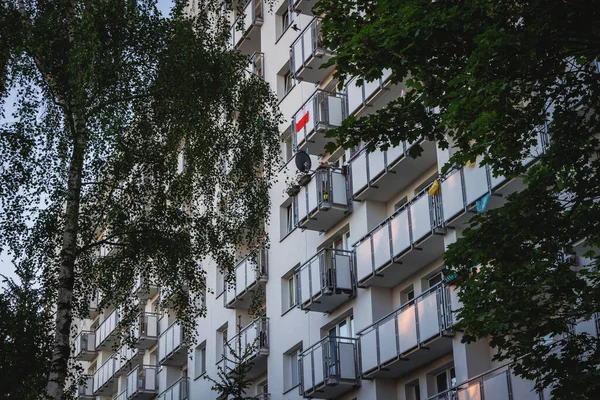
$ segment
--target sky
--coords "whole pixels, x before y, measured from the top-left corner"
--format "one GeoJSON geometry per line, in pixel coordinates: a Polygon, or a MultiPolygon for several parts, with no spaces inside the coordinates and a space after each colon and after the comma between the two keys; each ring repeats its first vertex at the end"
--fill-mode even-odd
{"type": "MultiPolygon", "coordinates": [[[[16,278],[14,271],[14,266],[10,257],[5,253],[0,253],[0,274],[7,276],[7,277],[16,278]]],[[[159,9],[163,15],[168,15],[172,5],[172,0],[158,0],[157,5],[159,9]]],[[[14,101],[14,96],[10,95],[6,102],[5,116],[8,117],[4,119],[0,118],[0,124],[3,123],[8,122],[9,118],[12,113],[12,105],[14,101]]],[[[0,277],[0,288],[5,287],[0,277]]]]}

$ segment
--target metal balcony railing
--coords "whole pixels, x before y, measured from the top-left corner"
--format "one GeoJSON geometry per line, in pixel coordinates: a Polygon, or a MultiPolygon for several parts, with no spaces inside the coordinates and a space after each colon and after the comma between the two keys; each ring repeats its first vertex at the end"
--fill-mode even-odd
{"type": "Polygon", "coordinates": [[[452,336],[451,329],[454,322],[452,314],[449,288],[443,284],[438,284],[393,312],[358,333],[361,353],[361,370],[363,378],[382,377],[394,377],[402,374],[451,351],[452,345],[450,339],[434,342],[438,339],[452,336]],[[418,362],[406,363],[402,361],[404,357],[422,349],[423,353],[418,362]]]}
{"type": "Polygon", "coordinates": [[[130,372],[127,376],[126,384],[127,400],[150,398],[157,394],[158,385],[157,374],[158,367],[153,365],[139,365],[130,372]]]}
{"type": "Polygon", "coordinates": [[[240,49],[240,46],[245,39],[260,41],[260,35],[253,32],[255,27],[261,26],[263,22],[263,0],[249,0],[246,4],[241,15],[236,18],[231,28],[232,40],[233,48],[240,49]]]}
{"type": "Polygon", "coordinates": [[[95,343],[96,349],[105,348],[109,348],[112,344],[111,340],[115,335],[120,319],[119,313],[117,309],[114,309],[101,323],[96,330],[95,335],[95,343]]]}
{"type": "Polygon", "coordinates": [[[75,339],[75,344],[74,355],[75,359],[79,360],[88,361],[96,357],[97,351],[96,353],[95,335],[95,331],[81,331],[75,339]]]}
{"type": "Polygon", "coordinates": [[[525,380],[516,376],[512,368],[512,363],[489,371],[474,377],[452,388],[432,396],[426,400],[467,400],[472,399],[497,400],[546,400],[551,399],[547,390],[541,393],[535,391],[533,382],[525,380]]]}
{"type": "Polygon", "coordinates": [[[307,150],[312,154],[318,155],[325,153],[325,145],[331,140],[325,137],[325,132],[332,128],[339,127],[346,116],[345,94],[333,92],[317,89],[309,99],[304,104],[292,117],[292,144],[294,151],[307,150]]]}
{"type": "Polygon", "coordinates": [[[228,285],[224,298],[224,305],[229,308],[249,308],[252,300],[252,294],[259,285],[264,285],[268,278],[268,269],[267,250],[263,247],[258,247],[236,265],[234,275],[235,280],[232,284],[228,285]]]}
{"type": "Polygon", "coordinates": [[[360,78],[355,77],[348,82],[345,87],[345,93],[347,97],[349,115],[354,115],[359,113],[366,107],[372,104],[377,96],[385,89],[388,84],[392,74],[391,70],[384,70],[381,78],[370,82],[364,81],[363,82],[362,86],[357,85],[360,78]]]}
{"type": "Polygon", "coordinates": [[[293,197],[296,220],[296,224],[301,228],[311,230],[326,231],[340,221],[350,210],[350,201],[348,193],[348,186],[347,179],[344,169],[323,166],[318,168],[310,177],[308,183],[300,188],[299,193],[293,197]]]}
{"type": "Polygon", "coordinates": [[[290,69],[293,76],[296,80],[303,80],[314,83],[320,82],[325,78],[330,75],[335,66],[324,68],[319,68],[331,58],[332,54],[329,50],[324,47],[321,29],[321,19],[315,16],[312,21],[304,28],[297,38],[292,44],[290,48],[290,69]]]}
{"type": "Polygon", "coordinates": [[[115,374],[115,360],[113,356],[111,356],[94,372],[93,377],[93,383],[94,395],[104,395],[112,392],[112,387],[110,384],[115,374]]]}
{"type": "Polygon", "coordinates": [[[142,312],[136,317],[135,325],[132,328],[132,337],[136,342],[137,347],[144,349],[148,349],[155,344],[158,338],[158,322],[160,315],[156,313],[142,312]]]}
{"type": "MultiPolygon", "coordinates": [[[[245,327],[235,336],[228,341],[229,347],[240,357],[246,356],[245,361],[252,362],[252,368],[247,375],[248,379],[253,379],[265,373],[267,366],[266,360],[269,353],[269,318],[265,317],[259,317],[250,323],[245,327]]],[[[225,349],[226,354],[219,363],[224,371],[229,371],[235,368],[237,360],[229,354],[229,349],[225,349]]]]}
{"type": "Polygon", "coordinates": [[[187,356],[187,351],[184,342],[184,334],[182,325],[176,321],[169,326],[159,337],[158,352],[158,362],[163,365],[180,365],[184,363],[187,356]]]}
{"type": "Polygon", "coordinates": [[[333,399],[360,385],[360,377],[358,367],[357,346],[356,339],[352,338],[327,336],[301,353],[299,358],[300,382],[300,394],[305,397],[311,397],[329,399],[333,399]]]}
{"type": "Polygon", "coordinates": [[[94,397],[93,392],[94,394],[93,385],[94,383],[93,376],[88,375],[84,375],[82,378],[84,383],[78,386],[75,395],[75,399],[93,399],[94,397]]]}
{"type": "Polygon", "coordinates": [[[339,249],[323,249],[300,267],[297,273],[297,291],[301,309],[306,310],[324,312],[330,312],[347,301],[356,294],[356,279],[354,269],[353,252],[339,249]]]}
{"type": "Polygon", "coordinates": [[[182,378],[177,381],[164,391],[158,395],[157,400],[187,400],[188,398],[189,382],[189,378],[182,378]]]}
{"type": "Polygon", "coordinates": [[[395,285],[414,273],[421,267],[443,255],[444,249],[443,237],[444,229],[439,196],[430,194],[428,186],[355,244],[355,255],[358,286],[365,286],[376,285],[390,287],[395,285]],[[385,277],[380,276],[385,269],[385,277]]]}
{"type": "Polygon", "coordinates": [[[123,390],[123,391],[113,398],[113,400],[127,400],[127,394],[125,390],[123,390]]]}

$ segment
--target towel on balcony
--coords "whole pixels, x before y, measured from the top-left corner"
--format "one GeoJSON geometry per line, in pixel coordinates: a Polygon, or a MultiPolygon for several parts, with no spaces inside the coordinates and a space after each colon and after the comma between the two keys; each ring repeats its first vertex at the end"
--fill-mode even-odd
{"type": "Polygon", "coordinates": [[[484,212],[487,207],[489,201],[491,197],[491,195],[492,194],[488,193],[478,200],[476,202],[476,208],[478,212],[484,212]]]}

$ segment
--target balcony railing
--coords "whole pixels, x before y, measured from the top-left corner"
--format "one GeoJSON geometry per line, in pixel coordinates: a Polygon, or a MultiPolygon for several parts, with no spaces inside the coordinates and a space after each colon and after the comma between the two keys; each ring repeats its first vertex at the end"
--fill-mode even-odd
{"type": "Polygon", "coordinates": [[[535,391],[533,382],[525,380],[516,376],[511,365],[505,365],[472,378],[450,389],[432,396],[427,400],[469,400],[473,399],[498,400],[549,400],[550,396],[547,390],[541,393],[535,391]]]}
{"type": "Polygon", "coordinates": [[[339,222],[350,210],[350,203],[348,192],[347,178],[343,169],[327,167],[320,167],[310,176],[310,180],[306,185],[301,187],[299,192],[294,198],[295,213],[298,226],[304,229],[320,231],[326,231],[339,222]]]}
{"type": "Polygon", "coordinates": [[[83,361],[89,361],[96,357],[97,353],[96,351],[95,338],[95,332],[91,331],[81,331],[75,339],[75,348],[74,355],[75,359],[83,361]]]}
{"type": "Polygon", "coordinates": [[[439,284],[430,289],[359,333],[362,371],[363,378],[394,378],[417,368],[452,351],[452,343],[449,338],[452,334],[450,330],[453,324],[449,287],[439,284]]]}
{"type": "Polygon", "coordinates": [[[182,366],[186,361],[187,353],[187,349],[184,343],[183,328],[179,322],[174,322],[159,336],[158,353],[158,360],[161,365],[169,365],[182,366]]]}
{"type": "Polygon", "coordinates": [[[349,115],[355,115],[359,114],[368,107],[374,104],[388,86],[391,75],[392,75],[391,70],[384,70],[381,78],[370,82],[364,81],[362,86],[357,85],[359,78],[353,78],[346,84],[345,91],[347,98],[349,115]]]}
{"type": "Polygon", "coordinates": [[[188,398],[189,382],[189,378],[182,378],[176,382],[164,391],[158,395],[157,400],[187,400],[188,398]]]}
{"type": "Polygon", "coordinates": [[[260,52],[254,52],[250,57],[250,62],[248,67],[250,72],[264,79],[264,53],[260,52]]]}
{"type": "Polygon", "coordinates": [[[96,349],[108,349],[113,345],[116,338],[117,328],[119,324],[119,313],[117,309],[115,309],[103,320],[96,330],[95,339],[95,343],[96,349]]]}
{"type": "Polygon", "coordinates": [[[114,384],[114,377],[116,370],[115,360],[113,356],[111,356],[96,370],[93,376],[93,383],[94,395],[107,395],[113,392],[114,384]]]}
{"type": "Polygon", "coordinates": [[[360,377],[358,368],[357,347],[356,339],[350,338],[327,336],[303,352],[299,357],[300,381],[300,396],[325,399],[334,399],[360,385],[360,377]]]}
{"type": "Polygon", "coordinates": [[[444,230],[441,217],[439,196],[429,194],[430,187],[427,187],[412,199],[359,241],[355,246],[355,254],[358,286],[368,286],[372,285],[388,287],[393,287],[424,266],[442,256],[444,252],[443,234],[444,230]]]}
{"type": "Polygon", "coordinates": [[[312,154],[317,155],[325,153],[325,145],[331,140],[325,137],[325,132],[332,128],[339,127],[346,116],[345,96],[340,93],[330,92],[318,89],[292,117],[292,145],[295,151],[303,150],[307,150],[312,154]]]}
{"type": "Polygon", "coordinates": [[[330,75],[334,68],[334,65],[323,69],[319,68],[331,58],[332,53],[323,46],[323,42],[321,28],[321,18],[315,17],[304,29],[290,47],[290,54],[291,72],[296,80],[317,83],[321,82],[330,75]]]}
{"type": "Polygon", "coordinates": [[[260,27],[263,23],[263,0],[249,0],[244,7],[243,12],[234,22],[231,28],[232,32],[232,44],[234,48],[245,54],[249,55],[256,51],[260,51],[260,27]]]}
{"type": "Polygon", "coordinates": [[[437,156],[435,143],[420,139],[412,143],[402,142],[399,146],[391,147],[385,151],[378,150],[368,153],[366,147],[354,155],[350,161],[352,189],[352,197],[354,201],[373,200],[386,202],[437,163],[437,156]],[[416,142],[420,144],[423,149],[422,155],[413,159],[408,153],[416,142]]]}
{"type": "Polygon", "coordinates": [[[136,347],[131,347],[128,345],[124,344],[114,353],[113,357],[115,365],[115,377],[119,377],[128,373],[134,368],[142,363],[145,350],[140,349],[136,347]]]}
{"type": "Polygon", "coordinates": [[[323,249],[301,266],[297,274],[298,294],[301,309],[305,310],[323,312],[330,312],[346,302],[356,294],[356,282],[353,261],[353,252],[335,249],[323,249]]]}
{"type": "Polygon", "coordinates": [[[293,2],[293,10],[294,12],[298,12],[305,15],[315,15],[315,14],[312,9],[313,9],[316,4],[318,0],[289,0],[293,2]]]}
{"type": "MultiPolygon", "coordinates": [[[[467,222],[474,213],[483,211],[487,208],[500,205],[499,197],[505,197],[514,191],[521,190],[524,186],[521,178],[508,180],[503,176],[494,177],[490,166],[480,164],[483,158],[479,156],[473,163],[463,167],[450,170],[444,177],[440,178],[443,215],[444,223],[449,226],[454,226],[467,222]]],[[[523,161],[523,165],[529,165],[547,150],[549,143],[549,138],[545,130],[541,128],[538,132],[537,144],[530,149],[523,161]]]]}
{"type": "Polygon", "coordinates": [[[158,286],[150,279],[139,276],[136,280],[133,288],[132,293],[137,296],[142,300],[146,300],[155,296],[158,292],[158,286]]]}
{"type": "Polygon", "coordinates": [[[134,325],[132,329],[132,337],[136,342],[136,346],[142,349],[147,349],[156,344],[158,337],[158,324],[159,314],[155,313],[141,312],[137,317],[134,325]]]}
{"type": "Polygon", "coordinates": [[[89,307],[88,309],[90,318],[94,318],[100,314],[101,310],[99,306],[101,301],[101,295],[98,293],[90,299],[89,307]]]}
{"type": "Polygon", "coordinates": [[[123,390],[123,391],[113,398],[113,400],[127,400],[127,394],[125,390],[123,390]]]}
{"type": "MultiPolygon", "coordinates": [[[[252,362],[252,368],[247,374],[247,379],[253,379],[265,373],[267,369],[267,357],[269,353],[269,319],[266,317],[259,317],[242,329],[237,335],[230,339],[228,343],[231,348],[238,356],[247,356],[245,360],[252,362]]],[[[235,367],[235,362],[229,354],[226,354],[219,364],[227,371],[235,367]]]]}
{"type": "Polygon", "coordinates": [[[235,281],[233,285],[229,285],[224,297],[224,303],[227,308],[250,308],[253,295],[259,287],[264,286],[268,278],[267,249],[260,247],[254,250],[237,265],[235,269],[235,281]]]}
{"type": "Polygon", "coordinates": [[[158,392],[157,372],[158,367],[153,365],[140,365],[133,369],[127,376],[126,388],[127,398],[129,400],[152,399],[158,392]]]}
{"type": "Polygon", "coordinates": [[[93,381],[94,383],[93,377],[89,375],[82,376],[84,383],[78,386],[75,396],[76,399],[94,399],[93,381]]]}

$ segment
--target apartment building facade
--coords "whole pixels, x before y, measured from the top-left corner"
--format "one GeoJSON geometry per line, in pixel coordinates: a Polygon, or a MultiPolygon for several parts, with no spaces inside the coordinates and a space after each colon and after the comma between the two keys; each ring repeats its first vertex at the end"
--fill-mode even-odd
{"type": "MultiPolygon", "coordinates": [[[[333,68],[318,68],[332,56],[320,41],[320,20],[311,11],[315,0],[278,0],[271,11],[262,0],[250,0],[244,9],[242,30],[236,22],[232,25],[232,46],[250,58],[249,71],[264,78],[278,95],[285,120],[280,129],[285,164],[271,193],[270,246],[240,254],[233,285],[227,284],[215,265],[206,264],[208,285],[215,293],[206,295],[207,315],[197,323],[198,345],[193,349],[184,348],[182,328],[173,316],[159,310],[159,289],[133,290],[141,309],[135,331],[139,346],[112,351],[120,310],[90,308],[93,319],[83,322],[82,331],[75,340],[75,355],[88,375],[88,385],[79,389],[78,397],[93,399],[150,399],[171,400],[219,398],[206,375],[216,378],[218,365],[227,369],[226,342],[237,348],[253,345],[251,378],[253,383],[247,398],[283,400],[310,398],[350,400],[375,399],[419,400],[430,399],[549,399],[548,393],[535,393],[532,384],[516,377],[509,366],[495,363],[488,339],[469,344],[461,343],[462,333],[453,329],[459,304],[456,291],[442,274],[444,249],[458,239],[471,216],[488,208],[500,206],[508,194],[520,188],[523,182],[493,176],[489,168],[475,163],[440,174],[451,153],[423,139],[371,154],[362,149],[325,154],[326,132],[351,114],[360,117],[374,112],[402,93],[402,85],[391,84],[389,70],[379,80],[358,85],[358,78],[350,79],[340,91],[333,77],[333,68]],[[296,151],[307,151],[313,164],[309,173],[299,175],[294,156],[296,151]],[[264,316],[252,316],[248,311],[256,293],[263,293],[264,316]],[[424,153],[414,160],[406,152],[418,142],[424,153]]],[[[539,144],[524,163],[532,163],[546,148],[548,139],[541,129],[539,144]]],[[[598,335],[598,319],[581,323],[575,328],[598,335]]]]}

